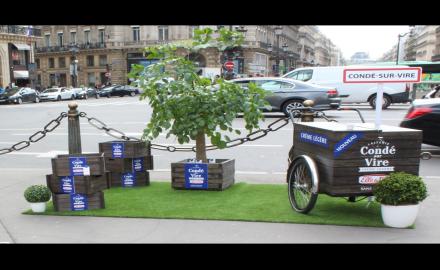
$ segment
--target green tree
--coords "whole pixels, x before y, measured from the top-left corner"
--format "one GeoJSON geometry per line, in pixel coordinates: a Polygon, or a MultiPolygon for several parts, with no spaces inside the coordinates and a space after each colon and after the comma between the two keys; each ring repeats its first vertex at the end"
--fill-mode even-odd
{"type": "Polygon", "coordinates": [[[234,132],[239,135],[240,131],[233,128],[232,123],[238,113],[242,113],[246,124],[245,128],[250,132],[259,127],[259,120],[264,118],[260,108],[266,106],[265,91],[254,84],[249,84],[246,89],[236,84],[220,79],[216,81],[216,85],[212,86],[211,80],[198,75],[196,66],[188,59],[178,54],[178,49],[183,49],[187,54],[196,53],[203,49],[216,47],[220,52],[241,45],[244,37],[238,32],[225,29],[219,30],[217,38],[212,38],[213,30],[209,28],[196,30],[192,42],[185,42],[155,46],[144,48],[148,59],[160,59],[157,63],[148,66],[134,65],[129,77],[135,79],[140,87],[145,90],[140,99],[147,99],[153,110],[151,119],[144,131],[142,139],[150,141],[157,137],[163,131],[167,130],[167,138],[172,135],[176,136],[180,144],[187,143],[191,140],[196,140],[196,159],[207,162],[205,136],[209,137],[212,144],[220,148],[226,147],[226,142],[231,140],[228,136],[221,133],[221,131],[234,132]]]}

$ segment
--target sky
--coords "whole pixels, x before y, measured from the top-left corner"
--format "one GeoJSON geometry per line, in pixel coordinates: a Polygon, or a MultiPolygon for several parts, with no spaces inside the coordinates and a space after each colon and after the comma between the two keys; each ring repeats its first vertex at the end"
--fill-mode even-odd
{"type": "Polygon", "coordinates": [[[318,26],[319,30],[337,46],[341,49],[344,58],[348,60],[356,52],[368,52],[371,59],[377,59],[383,56],[383,54],[391,49],[398,41],[398,35],[409,32],[409,26],[347,26],[318,26]]]}

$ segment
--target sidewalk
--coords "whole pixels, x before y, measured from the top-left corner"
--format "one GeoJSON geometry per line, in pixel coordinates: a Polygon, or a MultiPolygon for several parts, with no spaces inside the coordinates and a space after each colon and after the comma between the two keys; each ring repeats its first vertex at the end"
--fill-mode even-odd
{"type": "Polygon", "coordinates": [[[65,217],[24,215],[20,213],[29,207],[22,194],[27,185],[44,183],[44,170],[17,172],[2,172],[2,180],[0,184],[0,195],[3,199],[0,211],[0,242],[31,243],[323,243],[383,243],[440,242],[440,231],[438,225],[440,218],[440,211],[438,211],[440,184],[439,179],[426,179],[430,196],[423,204],[416,225],[416,229],[401,229],[314,225],[271,223],[185,220],[144,219],[132,218],[65,217]]]}

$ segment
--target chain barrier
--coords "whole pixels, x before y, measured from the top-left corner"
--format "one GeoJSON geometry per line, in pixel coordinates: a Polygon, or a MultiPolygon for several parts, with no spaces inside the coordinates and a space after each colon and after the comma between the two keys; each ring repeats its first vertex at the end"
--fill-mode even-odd
{"type": "Polygon", "coordinates": [[[66,117],[67,117],[67,113],[66,112],[62,112],[58,117],[52,120],[47,124],[43,127],[43,130],[38,131],[29,137],[28,140],[22,141],[17,143],[13,145],[9,148],[6,148],[0,149],[0,155],[6,154],[15,151],[19,151],[30,146],[31,143],[35,143],[39,141],[44,138],[47,134],[53,131],[61,124],[61,120],[66,117]]]}
{"type": "MultiPolygon", "coordinates": [[[[289,117],[285,117],[277,120],[268,125],[267,129],[260,129],[256,131],[250,133],[245,137],[234,139],[227,142],[225,148],[229,148],[237,146],[249,141],[254,141],[259,139],[267,135],[268,133],[276,131],[287,125],[291,119],[289,117]]],[[[120,140],[131,141],[129,140],[138,141],[142,141],[141,139],[133,137],[128,136],[123,132],[119,130],[112,128],[108,127],[105,123],[94,117],[88,117],[85,112],[80,112],[79,116],[87,119],[90,125],[98,129],[103,131],[110,136],[120,140]]],[[[173,152],[196,152],[196,147],[179,147],[167,145],[156,144],[150,143],[151,148],[157,150],[173,152]]],[[[208,151],[219,149],[216,145],[208,145],[204,148],[208,151]]]]}

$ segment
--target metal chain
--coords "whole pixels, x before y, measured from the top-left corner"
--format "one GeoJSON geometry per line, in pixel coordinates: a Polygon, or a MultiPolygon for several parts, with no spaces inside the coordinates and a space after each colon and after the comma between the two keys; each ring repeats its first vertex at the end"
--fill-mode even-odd
{"type": "MultiPolygon", "coordinates": [[[[278,130],[285,126],[289,123],[290,119],[289,117],[285,117],[277,120],[268,125],[267,129],[260,129],[249,134],[245,137],[236,139],[226,142],[226,147],[224,148],[229,148],[237,146],[249,141],[254,141],[266,136],[269,132],[273,132],[278,130]]],[[[89,124],[100,130],[104,130],[106,134],[117,139],[129,141],[131,140],[136,141],[142,141],[141,139],[133,137],[128,136],[123,132],[113,128],[109,128],[105,123],[94,117],[88,117],[84,111],[79,114],[80,117],[86,118],[89,124]]],[[[163,145],[150,143],[151,148],[157,150],[173,152],[179,151],[184,152],[196,152],[196,147],[179,147],[167,145],[163,145]]],[[[216,145],[207,145],[205,148],[207,151],[219,149],[216,145]]]]}
{"type": "Polygon", "coordinates": [[[13,145],[9,148],[6,148],[0,149],[0,155],[6,154],[15,151],[19,151],[30,146],[31,143],[35,143],[39,141],[44,138],[47,134],[53,131],[61,124],[61,120],[66,117],[67,117],[67,113],[66,112],[62,112],[58,117],[52,120],[47,124],[44,126],[43,130],[38,131],[32,135],[31,135],[27,141],[22,141],[17,143],[13,145]]]}

